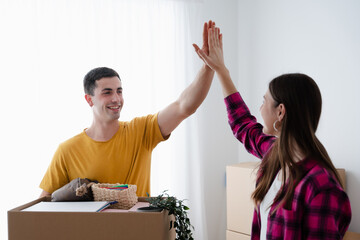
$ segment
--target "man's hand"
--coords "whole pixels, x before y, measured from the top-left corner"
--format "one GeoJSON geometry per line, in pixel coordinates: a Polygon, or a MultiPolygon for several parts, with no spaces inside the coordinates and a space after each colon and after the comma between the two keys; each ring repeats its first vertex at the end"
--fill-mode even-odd
{"type": "Polygon", "coordinates": [[[212,24],[212,26],[207,29],[208,36],[207,37],[208,41],[208,45],[206,51],[203,50],[194,45],[198,55],[203,60],[207,67],[211,69],[216,72],[222,86],[224,97],[231,95],[233,93],[238,92],[234,84],[231,79],[230,74],[224,63],[223,46],[222,35],[219,28],[212,24]]]}
{"type": "Polygon", "coordinates": [[[39,198],[44,197],[49,197],[52,195],[50,193],[44,190],[43,190],[39,197],[39,198]]]}
{"type": "Polygon", "coordinates": [[[215,71],[219,74],[221,71],[225,71],[226,69],[224,62],[223,50],[222,35],[219,28],[214,25],[212,27],[208,29],[208,38],[209,52],[207,53],[200,49],[197,52],[200,57],[211,69],[215,71]]]}
{"type": "Polygon", "coordinates": [[[207,22],[204,23],[203,32],[203,44],[201,49],[199,47],[199,46],[194,43],[193,45],[197,54],[198,54],[201,59],[201,56],[199,54],[199,49],[207,55],[209,55],[209,50],[208,37],[208,33],[209,29],[215,26],[215,22],[212,22],[212,20],[209,20],[208,24],[207,22]]]}

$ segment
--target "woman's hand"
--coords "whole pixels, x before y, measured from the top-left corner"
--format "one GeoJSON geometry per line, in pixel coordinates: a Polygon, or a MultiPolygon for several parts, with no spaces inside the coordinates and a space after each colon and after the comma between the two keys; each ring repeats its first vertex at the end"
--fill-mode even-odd
{"type": "Polygon", "coordinates": [[[219,28],[215,27],[215,23],[210,21],[204,24],[203,39],[203,48],[201,49],[195,44],[193,44],[195,50],[199,56],[204,62],[208,67],[215,71],[220,81],[222,88],[224,97],[226,97],[238,91],[237,90],[230,76],[230,74],[224,63],[223,48],[222,35],[219,28]]]}
{"type": "Polygon", "coordinates": [[[203,48],[201,49],[195,44],[193,44],[195,50],[199,56],[204,62],[207,65],[212,69],[217,72],[226,69],[224,62],[223,52],[222,35],[219,28],[215,27],[215,23],[212,23],[210,20],[208,26],[206,22],[204,25],[203,39],[204,41],[203,48]],[[206,45],[204,40],[208,40],[208,44],[206,45]],[[208,28],[206,27],[209,26],[208,28]],[[207,37],[206,35],[207,32],[207,37]]]}

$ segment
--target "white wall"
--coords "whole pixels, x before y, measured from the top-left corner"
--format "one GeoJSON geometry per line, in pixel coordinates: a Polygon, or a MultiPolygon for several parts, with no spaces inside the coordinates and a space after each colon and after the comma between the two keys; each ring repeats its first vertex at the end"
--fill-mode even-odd
{"type": "Polygon", "coordinates": [[[359,79],[360,71],[360,1],[353,0],[289,1],[282,0],[270,1],[249,1],[239,1],[238,8],[238,64],[238,71],[239,79],[235,79],[238,87],[245,97],[252,112],[260,120],[259,108],[268,83],[273,78],[283,73],[294,72],[301,72],[313,77],[318,84],[322,93],[323,101],[323,110],[318,131],[318,136],[327,149],[336,167],[346,169],[347,177],[347,191],[351,202],[353,215],[350,230],[360,232],[360,194],[359,190],[360,178],[360,147],[358,139],[360,132],[360,116],[359,97],[360,83],[359,79]],[[243,81],[248,81],[244,86],[243,81]]]}

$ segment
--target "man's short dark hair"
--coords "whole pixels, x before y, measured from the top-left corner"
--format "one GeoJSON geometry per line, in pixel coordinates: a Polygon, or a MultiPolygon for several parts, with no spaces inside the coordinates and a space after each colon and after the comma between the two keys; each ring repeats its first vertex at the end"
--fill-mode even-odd
{"type": "Polygon", "coordinates": [[[100,78],[109,77],[118,77],[120,80],[120,78],[117,72],[114,70],[110,68],[104,67],[99,67],[94,69],[93,69],[86,74],[83,81],[85,94],[89,94],[93,96],[94,94],[94,90],[96,87],[96,81],[102,79],[100,78]]]}

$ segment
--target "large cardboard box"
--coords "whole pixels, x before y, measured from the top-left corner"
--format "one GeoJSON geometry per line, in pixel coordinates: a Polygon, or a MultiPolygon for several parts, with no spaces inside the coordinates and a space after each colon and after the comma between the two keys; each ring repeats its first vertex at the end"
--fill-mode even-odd
{"type": "Polygon", "coordinates": [[[246,162],[228,166],[226,168],[227,208],[227,229],[235,232],[242,233],[247,235],[251,235],[251,229],[254,209],[254,205],[251,199],[251,195],[255,189],[255,185],[257,168],[260,162],[246,162]]]}
{"type": "MultiPolygon", "coordinates": [[[[226,167],[227,212],[227,231],[227,240],[237,239],[241,236],[234,233],[247,235],[251,235],[251,230],[254,208],[254,204],[251,198],[251,195],[255,189],[256,177],[257,171],[260,164],[258,160],[253,162],[245,162],[232,165],[226,167]]],[[[344,186],[346,185],[345,178],[345,169],[337,169],[341,180],[344,186]]]]}
{"type": "Polygon", "coordinates": [[[234,232],[230,230],[226,230],[226,239],[229,240],[250,240],[252,236],[244,234],[236,232],[234,232]]]}
{"type": "MultiPolygon", "coordinates": [[[[49,201],[50,199],[44,197],[31,202],[8,211],[8,232],[9,240],[40,240],[44,239],[61,240],[83,239],[92,240],[116,240],[120,239],[131,240],[147,239],[162,240],[175,240],[175,232],[174,227],[169,231],[170,221],[174,220],[173,215],[169,216],[167,211],[155,212],[28,212],[22,210],[42,201],[49,201]]],[[[139,198],[139,201],[145,201],[145,198],[139,198]]]]}
{"type": "Polygon", "coordinates": [[[351,232],[348,231],[348,233],[347,231],[344,237],[343,240],[360,240],[360,233],[351,232]]]}

